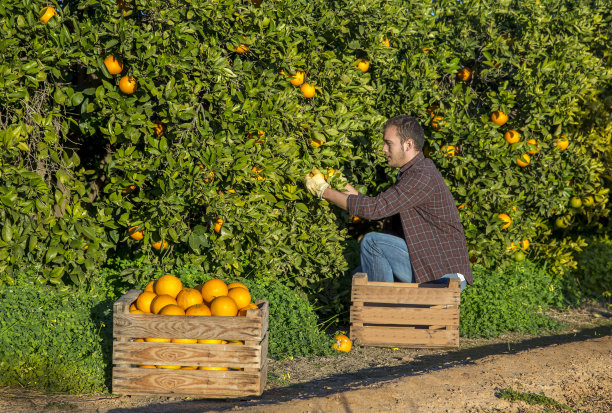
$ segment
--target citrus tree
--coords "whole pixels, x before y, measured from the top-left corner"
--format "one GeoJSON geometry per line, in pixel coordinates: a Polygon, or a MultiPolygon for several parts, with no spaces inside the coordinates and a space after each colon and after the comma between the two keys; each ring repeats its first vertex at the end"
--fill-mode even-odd
{"type": "Polygon", "coordinates": [[[109,256],[127,253],[139,259],[138,282],[156,267],[190,262],[200,264],[207,272],[251,277],[270,275],[316,292],[325,282],[342,276],[349,268],[348,215],[306,194],[301,179],[314,167],[323,168],[334,186],[341,171],[364,192],[373,195],[389,185],[394,172],[385,168],[381,152],[381,124],[390,116],[408,112],[420,119],[427,132],[426,154],[438,165],[455,197],[466,232],[472,261],[486,263],[492,258],[550,260],[558,274],[575,264],[571,254],[585,242],[574,234],[606,224],[608,191],[603,182],[610,144],[609,59],[607,40],[610,19],[603,2],[545,0],[532,4],[485,1],[228,1],[128,1],[100,0],[55,2],[8,0],[0,4],[0,136],[1,268],[4,275],[28,262],[39,282],[83,284],[95,279],[95,272],[109,256]]]}

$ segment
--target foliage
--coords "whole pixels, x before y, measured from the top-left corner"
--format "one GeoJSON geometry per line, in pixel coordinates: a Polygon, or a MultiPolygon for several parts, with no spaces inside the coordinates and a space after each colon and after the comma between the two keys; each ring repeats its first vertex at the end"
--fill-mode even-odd
{"type": "Polygon", "coordinates": [[[523,401],[531,405],[540,405],[557,409],[567,410],[571,411],[572,409],[568,406],[557,401],[551,398],[546,396],[542,393],[540,394],[521,392],[517,391],[512,388],[508,388],[496,393],[496,397],[501,398],[505,400],[512,401],[523,401]]]}
{"type": "Polygon", "coordinates": [[[489,270],[477,264],[474,268],[474,285],[466,287],[461,296],[461,302],[460,335],[467,337],[493,337],[506,332],[516,331],[535,334],[544,329],[554,329],[560,327],[559,323],[544,314],[550,306],[559,306],[563,304],[563,296],[561,292],[561,286],[550,273],[548,268],[539,266],[529,261],[524,261],[489,270]]]}
{"type": "Polygon", "coordinates": [[[574,282],[572,292],[579,297],[600,299],[605,298],[609,299],[612,294],[612,241],[607,234],[600,236],[587,239],[588,246],[578,253],[576,259],[578,263],[578,269],[574,271],[569,279],[574,282]]]}
{"type": "Polygon", "coordinates": [[[110,305],[99,300],[93,300],[86,294],[73,291],[63,292],[53,287],[21,284],[20,285],[0,287],[0,385],[23,386],[53,391],[76,393],[98,392],[107,390],[107,380],[110,375],[110,340],[104,335],[110,333],[110,305]]]}
{"type": "MultiPolygon", "coordinates": [[[[577,265],[572,255],[581,245],[567,240],[606,221],[609,188],[602,187],[603,155],[610,147],[610,113],[604,92],[610,88],[608,33],[611,21],[605,2],[546,0],[535,2],[484,1],[324,0],[264,1],[255,5],[246,0],[190,1],[189,6],[160,0],[121,2],[110,0],[54,2],[59,13],[43,25],[37,16],[44,3],[33,0],[5,0],[0,6],[0,177],[0,270],[4,279],[26,262],[38,266],[31,279],[39,283],[90,285],[106,259],[127,250],[146,272],[194,262],[207,273],[240,277],[269,276],[317,294],[340,289],[329,285],[348,270],[347,214],[307,195],[299,181],[314,166],[341,170],[366,193],[375,194],[390,184],[380,151],[380,124],[391,115],[410,112],[426,126],[428,153],[443,173],[461,210],[472,260],[488,265],[494,257],[512,260],[511,243],[529,239],[528,258],[552,261],[551,270],[561,275],[577,265]],[[287,80],[298,69],[306,72],[306,81],[316,86],[316,96],[308,100],[287,80]],[[531,149],[526,139],[536,139],[539,150],[526,168],[516,165],[516,157],[531,149]],[[122,75],[134,76],[139,86],[134,94],[123,94],[117,87],[122,75]],[[102,61],[111,54],[124,61],[121,75],[111,75],[102,61]],[[509,123],[500,127],[489,120],[494,109],[508,113],[509,123]],[[510,128],[520,132],[520,142],[508,146],[502,135],[510,128]],[[507,230],[500,229],[496,216],[503,211],[513,222],[507,230]],[[144,228],[143,240],[129,238],[129,227],[144,228]],[[569,206],[571,197],[594,200],[576,209],[569,206]],[[372,63],[365,74],[354,66],[359,57],[372,63]],[[469,68],[473,76],[464,83],[456,78],[460,69],[469,68]],[[562,152],[554,142],[561,136],[569,137],[569,147],[562,152]],[[454,157],[439,149],[445,145],[457,146],[454,157]],[[168,248],[157,250],[151,244],[167,240],[168,248]],[[224,221],[219,233],[214,230],[217,218],[224,221]],[[246,45],[246,53],[235,52],[240,44],[246,45]],[[565,228],[553,227],[558,217],[565,228]]],[[[128,270],[126,283],[140,282],[128,270]]],[[[331,295],[322,304],[338,307],[331,295]]]]}

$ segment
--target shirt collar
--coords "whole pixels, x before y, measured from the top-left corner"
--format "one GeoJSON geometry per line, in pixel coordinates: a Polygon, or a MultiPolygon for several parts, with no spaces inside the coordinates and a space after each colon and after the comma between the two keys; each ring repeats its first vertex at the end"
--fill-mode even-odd
{"type": "Polygon", "coordinates": [[[404,165],[401,167],[398,176],[400,176],[407,170],[417,163],[425,159],[422,151],[421,151],[417,153],[417,155],[404,165]]]}

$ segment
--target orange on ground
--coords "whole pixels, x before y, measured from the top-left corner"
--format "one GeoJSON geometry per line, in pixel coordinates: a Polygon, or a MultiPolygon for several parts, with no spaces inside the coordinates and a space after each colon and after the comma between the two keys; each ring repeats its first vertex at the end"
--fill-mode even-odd
{"type": "Polygon", "coordinates": [[[504,125],[507,121],[508,120],[508,116],[503,112],[499,110],[495,110],[491,115],[491,120],[495,123],[500,126],[504,125]]]}
{"type": "Polygon", "coordinates": [[[175,276],[170,274],[166,274],[158,279],[155,283],[154,289],[157,295],[169,295],[174,298],[176,298],[183,288],[182,282],[179,278],[175,276]]]}
{"type": "Polygon", "coordinates": [[[147,342],[169,342],[172,340],[169,338],[145,338],[144,341],[147,342]]]}
{"type": "Polygon", "coordinates": [[[189,288],[184,288],[177,294],[176,300],[178,305],[185,310],[189,308],[198,304],[203,304],[203,298],[201,292],[195,289],[189,288]]]}
{"type": "Polygon", "coordinates": [[[301,87],[300,89],[304,97],[309,98],[311,98],[315,96],[316,92],[315,87],[307,83],[304,83],[301,87]]]}
{"type": "Polygon", "coordinates": [[[238,312],[238,308],[234,300],[230,297],[225,296],[221,296],[212,300],[210,305],[212,316],[236,316],[238,312]]]}
{"type": "Polygon", "coordinates": [[[185,315],[185,311],[179,306],[175,304],[170,304],[165,306],[164,306],[159,313],[159,314],[164,315],[185,315]]]}
{"type": "Polygon", "coordinates": [[[186,315],[203,316],[210,316],[211,312],[209,308],[206,304],[197,304],[186,309],[185,313],[186,315]]]}
{"type": "Polygon", "coordinates": [[[122,92],[126,94],[132,94],[136,91],[137,87],[137,82],[135,78],[131,76],[126,75],[121,78],[119,83],[119,87],[122,92]]]}
{"type": "Polygon", "coordinates": [[[249,303],[248,305],[243,307],[239,309],[239,311],[238,315],[241,316],[246,316],[247,311],[252,309],[256,309],[260,308],[255,304],[253,303],[249,303]]]}
{"type": "Polygon", "coordinates": [[[159,295],[152,301],[151,306],[151,312],[155,314],[159,314],[160,312],[165,306],[173,304],[173,305],[177,305],[175,298],[169,295],[159,295]]]}
{"type": "Polygon", "coordinates": [[[113,56],[109,56],[104,59],[104,64],[108,71],[111,75],[120,74],[123,69],[123,65],[121,61],[117,59],[113,56]]]}
{"type": "Polygon", "coordinates": [[[144,312],[145,313],[152,313],[151,306],[152,302],[157,296],[154,292],[150,292],[146,291],[139,295],[136,302],[136,306],[139,310],[144,312]]]}
{"type": "Polygon", "coordinates": [[[128,229],[128,232],[130,237],[135,240],[142,240],[144,237],[144,229],[142,229],[138,230],[138,226],[133,226],[128,229]]]}
{"type": "Polygon", "coordinates": [[[507,229],[511,224],[511,219],[507,214],[503,213],[502,213],[497,216],[500,221],[504,222],[503,226],[502,224],[502,229],[507,229]]]}
{"type": "Polygon", "coordinates": [[[520,134],[515,130],[514,129],[510,129],[504,134],[504,138],[508,144],[511,144],[519,142],[520,138],[520,134]]]}
{"type": "Polygon", "coordinates": [[[337,350],[340,351],[346,352],[350,352],[350,351],[352,347],[352,343],[351,341],[346,335],[342,334],[338,334],[336,337],[336,342],[332,347],[337,350]]]}
{"type": "Polygon", "coordinates": [[[227,296],[233,299],[238,309],[243,308],[251,302],[251,295],[247,289],[240,287],[235,287],[229,290],[227,296]]]}
{"type": "Polygon", "coordinates": [[[211,279],[205,283],[202,287],[202,296],[205,302],[210,303],[217,297],[226,296],[228,292],[228,288],[224,281],[217,279],[211,279]]]}
{"type": "Polygon", "coordinates": [[[197,343],[197,339],[171,339],[171,342],[176,343],[197,343]]]}

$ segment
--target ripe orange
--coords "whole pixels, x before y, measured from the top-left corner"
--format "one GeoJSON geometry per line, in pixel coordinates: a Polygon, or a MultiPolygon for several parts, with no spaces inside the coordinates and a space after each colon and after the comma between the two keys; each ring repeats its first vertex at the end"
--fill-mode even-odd
{"type": "Polygon", "coordinates": [[[260,308],[255,304],[253,303],[249,303],[248,305],[239,309],[238,315],[241,316],[246,316],[247,311],[252,309],[256,309],[260,308]]]}
{"type": "Polygon", "coordinates": [[[165,131],[165,127],[162,122],[157,121],[156,123],[155,121],[154,129],[157,136],[157,137],[161,137],[164,133],[165,131]]]}
{"type": "Polygon", "coordinates": [[[197,370],[198,368],[198,366],[182,366],[181,369],[188,369],[197,370]]]}
{"type": "Polygon", "coordinates": [[[516,163],[521,167],[524,167],[530,164],[530,157],[528,154],[524,154],[517,157],[516,163]]]}
{"type": "Polygon", "coordinates": [[[132,226],[134,227],[130,227],[128,231],[130,237],[135,240],[142,240],[144,237],[144,229],[142,229],[138,230],[138,226],[132,226]]]}
{"type": "Polygon", "coordinates": [[[563,151],[569,146],[569,142],[568,138],[564,136],[561,136],[555,140],[557,147],[559,147],[561,151],[563,151]]]}
{"type": "Polygon", "coordinates": [[[248,288],[243,283],[237,282],[233,282],[229,284],[228,285],[228,290],[233,288],[240,287],[246,289],[248,292],[248,288]]]}
{"type": "Polygon", "coordinates": [[[134,191],[136,187],[135,185],[129,185],[129,186],[125,188],[122,190],[122,194],[128,194],[134,191]]]}
{"type": "Polygon", "coordinates": [[[460,80],[464,82],[465,82],[469,80],[471,76],[471,72],[470,70],[466,68],[462,68],[458,73],[457,75],[460,80]]]}
{"type": "Polygon", "coordinates": [[[186,315],[201,316],[210,316],[211,312],[208,306],[207,305],[202,303],[203,304],[197,304],[186,309],[185,313],[186,315]]]}
{"type": "Polygon", "coordinates": [[[337,350],[340,351],[346,352],[350,352],[350,351],[352,347],[352,343],[351,341],[346,335],[342,334],[338,334],[336,337],[336,342],[332,347],[337,350]]]}
{"type": "Polygon", "coordinates": [[[525,239],[523,239],[521,243],[522,248],[523,250],[527,250],[530,244],[529,245],[529,240],[525,239]]]}
{"type": "Polygon", "coordinates": [[[245,345],[245,342],[241,340],[230,340],[229,339],[228,344],[237,345],[245,345]]]}
{"type": "Polygon", "coordinates": [[[130,314],[146,314],[146,313],[140,310],[136,309],[131,309],[129,310],[130,314]]]}
{"type": "Polygon", "coordinates": [[[445,152],[452,157],[455,156],[456,147],[452,145],[446,145],[442,146],[441,150],[445,152]]]}
{"type": "Polygon", "coordinates": [[[151,312],[155,314],[159,314],[164,307],[168,305],[177,305],[176,301],[173,296],[167,295],[159,295],[155,298],[154,298],[151,304],[151,312]]]}
{"type": "Polygon", "coordinates": [[[212,367],[202,366],[197,369],[202,370],[215,370],[222,371],[226,371],[229,369],[226,367],[212,367]]]}
{"type": "Polygon", "coordinates": [[[216,233],[220,233],[222,228],[222,226],[224,222],[221,218],[217,218],[215,222],[214,230],[216,233]]]}
{"type": "Polygon", "coordinates": [[[508,116],[503,112],[499,110],[495,110],[491,115],[491,120],[495,123],[500,126],[504,125],[507,121],[508,120],[508,116]]]}
{"type": "Polygon", "coordinates": [[[300,89],[303,94],[303,96],[307,98],[311,98],[315,96],[316,92],[314,87],[307,83],[304,83],[301,87],[300,89]]]}
{"type": "Polygon", "coordinates": [[[132,303],[129,308],[129,311],[136,310],[137,310],[136,304],[134,303],[132,303]]]}
{"type": "Polygon", "coordinates": [[[223,296],[227,296],[228,292],[228,288],[225,282],[219,279],[212,279],[203,284],[201,291],[203,299],[207,303],[211,303],[215,298],[223,296]]]}
{"type": "Polygon", "coordinates": [[[179,306],[175,304],[171,304],[164,306],[159,313],[159,314],[166,315],[185,315],[185,313],[184,309],[179,306]]]}
{"type": "Polygon", "coordinates": [[[441,116],[434,116],[432,119],[431,124],[433,128],[437,131],[440,131],[440,127],[442,123],[443,117],[441,116]]]}
{"type": "Polygon", "coordinates": [[[167,365],[158,365],[157,368],[168,369],[181,369],[181,366],[167,365]]]}
{"type": "Polygon", "coordinates": [[[384,36],[381,40],[381,44],[386,47],[390,47],[390,43],[388,39],[385,37],[384,36]]]}
{"type": "Polygon", "coordinates": [[[144,312],[145,313],[152,313],[151,305],[153,300],[158,296],[155,293],[146,291],[139,295],[136,302],[136,306],[139,310],[144,312]]]}
{"type": "Polygon", "coordinates": [[[158,368],[154,365],[139,365],[139,368],[158,368]]]}
{"type": "Polygon", "coordinates": [[[171,339],[169,338],[145,338],[144,341],[147,342],[171,342],[171,339]]]}
{"type": "Polygon", "coordinates": [[[299,86],[303,84],[305,79],[305,72],[298,70],[295,75],[290,76],[290,83],[295,86],[299,86]]]}
{"type": "Polygon", "coordinates": [[[234,300],[230,297],[225,296],[221,296],[213,299],[210,306],[212,315],[215,316],[236,316],[238,313],[238,308],[234,300]]]}
{"type": "Polygon", "coordinates": [[[137,87],[137,82],[135,78],[131,76],[126,75],[121,78],[119,83],[119,87],[122,92],[126,94],[132,94],[136,91],[137,87]]]}
{"type": "Polygon", "coordinates": [[[162,241],[158,241],[151,244],[151,245],[154,249],[159,250],[167,248],[169,244],[168,243],[167,241],[163,241],[163,247],[162,245],[162,241]]]}
{"type": "Polygon", "coordinates": [[[240,287],[235,287],[231,289],[230,288],[227,295],[233,299],[238,309],[243,308],[251,302],[251,295],[247,289],[240,287]]]}
{"type": "Polygon", "coordinates": [[[364,73],[368,71],[370,66],[370,62],[368,60],[362,59],[358,59],[356,63],[357,68],[363,72],[365,72],[364,73]]]}
{"type": "Polygon", "coordinates": [[[246,53],[249,50],[247,45],[243,44],[241,44],[234,49],[236,53],[242,54],[246,53]]]}
{"type": "Polygon", "coordinates": [[[132,341],[136,342],[143,342],[145,341],[144,338],[137,338],[132,341]]]}
{"type": "MultiPolygon", "coordinates": [[[[210,178],[206,178],[205,177],[204,182],[209,182],[213,179],[215,174],[213,173],[215,172],[211,171],[209,172],[210,178]]],[[[203,169],[202,165],[200,165],[200,169],[203,169]]]]}
{"type": "Polygon", "coordinates": [[[113,56],[109,56],[104,59],[104,64],[108,71],[111,75],[120,74],[123,69],[123,63],[119,60],[117,59],[113,56]]]}
{"type": "Polygon", "coordinates": [[[226,342],[225,340],[213,339],[198,339],[197,342],[201,344],[226,344],[226,342]]]}
{"type": "Polygon", "coordinates": [[[193,306],[203,303],[203,298],[201,292],[195,289],[189,288],[183,288],[178,294],[176,300],[178,305],[185,310],[193,306]]]}
{"type": "Polygon", "coordinates": [[[528,151],[529,154],[535,154],[539,152],[539,148],[536,140],[534,139],[528,139],[527,142],[529,144],[528,146],[530,149],[528,151]],[[535,148],[533,148],[530,146],[531,145],[535,148]]]}
{"type": "Polygon", "coordinates": [[[504,135],[505,141],[509,144],[513,144],[519,142],[520,138],[520,134],[515,130],[513,129],[509,129],[504,135]]]}
{"type": "Polygon", "coordinates": [[[158,279],[155,283],[154,289],[157,295],[170,295],[173,299],[177,299],[176,298],[183,288],[183,284],[179,278],[175,276],[170,274],[166,274],[158,279]]]}
{"type": "Polygon", "coordinates": [[[507,229],[511,224],[511,219],[507,214],[503,213],[502,213],[497,216],[500,221],[504,222],[503,226],[502,224],[502,229],[507,229]]]}
{"type": "Polygon", "coordinates": [[[46,24],[51,18],[57,14],[56,10],[52,7],[45,7],[40,10],[39,14],[41,15],[40,20],[44,23],[46,24]]]}
{"type": "Polygon", "coordinates": [[[323,141],[317,140],[319,139],[314,138],[311,142],[310,140],[310,145],[311,145],[316,148],[321,147],[319,146],[323,145],[323,141]]]}
{"type": "Polygon", "coordinates": [[[152,281],[150,281],[145,288],[144,291],[155,292],[154,290],[154,286],[155,282],[154,280],[152,281]]]}

